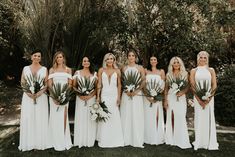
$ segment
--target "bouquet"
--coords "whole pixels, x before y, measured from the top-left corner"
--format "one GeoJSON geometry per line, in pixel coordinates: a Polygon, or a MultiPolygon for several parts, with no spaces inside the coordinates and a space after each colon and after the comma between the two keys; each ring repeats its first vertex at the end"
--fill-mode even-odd
{"type": "MultiPolygon", "coordinates": [[[[182,78],[184,77],[179,77],[173,78],[169,77],[169,85],[171,89],[172,89],[174,94],[176,94],[181,91],[185,89],[188,85],[188,81],[186,77],[182,78]]],[[[179,97],[177,95],[177,101],[179,101],[179,97]]]]}
{"type": "MultiPolygon", "coordinates": [[[[70,100],[72,96],[73,92],[71,88],[68,85],[68,84],[61,85],[60,83],[55,83],[57,84],[53,84],[52,88],[50,88],[48,89],[50,94],[49,96],[53,99],[58,102],[60,106],[66,105],[70,100]]],[[[58,106],[57,110],[57,112],[59,108],[58,106]]]]}
{"type": "MultiPolygon", "coordinates": [[[[214,96],[216,89],[212,90],[209,86],[209,82],[206,80],[205,79],[202,83],[202,85],[200,82],[196,82],[195,86],[193,88],[195,94],[200,100],[204,101],[208,101],[210,98],[210,97],[214,96]]],[[[204,110],[204,107],[203,108],[204,110]]]]}
{"type": "MultiPolygon", "coordinates": [[[[26,81],[21,83],[21,87],[24,92],[34,94],[38,93],[38,92],[44,88],[44,78],[39,75],[40,76],[36,75],[32,75],[33,74],[29,75],[26,75],[25,78],[26,81]]],[[[34,104],[38,103],[36,102],[36,98],[32,99],[34,100],[34,104]]]]}
{"type": "Polygon", "coordinates": [[[106,121],[109,117],[110,112],[108,110],[107,106],[106,106],[104,101],[100,103],[96,103],[89,106],[90,107],[91,119],[92,120],[97,122],[102,121],[106,122],[106,121]]]}
{"type": "MultiPolygon", "coordinates": [[[[91,79],[86,77],[82,77],[77,79],[78,87],[73,89],[79,94],[77,95],[86,96],[92,93],[95,89],[95,79],[91,79]]],[[[85,101],[85,105],[87,105],[87,101],[85,101]]]]}
{"type": "MultiPolygon", "coordinates": [[[[157,101],[162,101],[162,97],[161,92],[162,94],[163,90],[161,87],[161,83],[157,82],[159,83],[156,83],[156,80],[152,80],[152,78],[150,82],[147,82],[145,90],[146,96],[151,98],[152,100],[157,101]]],[[[152,103],[150,103],[150,107],[152,107],[152,103]]]]}
{"type": "MultiPolygon", "coordinates": [[[[141,74],[138,72],[134,72],[130,71],[132,72],[127,72],[127,74],[123,74],[122,77],[123,75],[122,79],[124,92],[133,92],[138,88],[140,87],[142,81],[141,78],[141,74]]],[[[132,97],[131,98],[132,100],[132,97]]]]}

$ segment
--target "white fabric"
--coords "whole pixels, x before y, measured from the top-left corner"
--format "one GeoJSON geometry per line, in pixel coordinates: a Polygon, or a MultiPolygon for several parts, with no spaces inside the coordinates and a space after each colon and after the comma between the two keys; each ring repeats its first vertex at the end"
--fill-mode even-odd
{"type": "MultiPolygon", "coordinates": [[[[202,148],[212,150],[217,150],[219,145],[218,145],[217,141],[216,132],[215,120],[214,113],[214,96],[204,110],[202,108],[198,102],[196,98],[194,98],[194,102],[195,116],[194,120],[195,126],[195,140],[193,143],[195,151],[196,150],[200,148],[202,148]]],[[[207,67],[198,67],[196,70],[195,76],[195,80],[196,82],[200,82],[202,86],[203,80],[207,80],[209,83],[210,86],[211,84],[211,74],[208,69],[207,67]]]]}
{"type": "MultiPolygon", "coordinates": [[[[145,97],[144,100],[144,124],[145,128],[144,133],[144,143],[157,145],[159,144],[163,144],[165,140],[164,139],[164,118],[162,101],[158,101],[154,103],[152,103],[152,107],[150,107],[150,103],[145,97]]],[[[161,78],[160,75],[154,74],[147,74],[146,77],[146,82],[156,81],[157,84],[158,82],[163,90],[164,88],[164,82],[161,78]]]]}
{"type": "Polygon", "coordinates": [[[190,148],[191,148],[191,144],[190,144],[188,131],[186,119],[187,106],[186,97],[187,96],[183,95],[180,97],[178,97],[178,101],[176,94],[170,89],[168,92],[167,101],[168,99],[168,105],[166,123],[166,135],[165,140],[166,144],[173,145],[177,146],[183,149],[190,148]],[[173,116],[172,118],[172,114],[173,112],[173,116]],[[172,123],[173,121],[173,125],[172,123]]]}
{"type": "MultiPolygon", "coordinates": [[[[139,92],[138,95],[132,97],[132,99],[124,92],[123,91],[122,97],[120,110],[121,114],[121,118],[123,131],[124,137],[124,145],[130,145],[135,147],[139,147],[143,148],[144,138],[144,119],[143,96],[142,92],[139,92]]],[[[125,74],[128,74],[126,73],[132,71],[134,72],[138,72],[138,69],[135,67],[129,67],[129,65],[125,71],[125,74]]]]}
{"type": "MultiPolygon", "coordinates": [[[[53,146],[55,150],[60,151],[67,149],[67,150],[71,148],[72,146],[71,138],[70,133],[69,123],[68,114],[68,110],[69,104],[63,105],[65,106],[60,106],[56,105],[52,99],[50,97],[50,112],[49,123],[50,143],[52,148],[53,146]],[[66,120],[66,126],[64,126],[64,118],[65,112],[67,113],[66,120]],[[67,108],[67,111],[65,111],[65,108],[67,108]]],[[[68,79],[71,78],[71,75],[67,73],[63,72],[56,72],[50,75],[49,74],[49,78],[52,78],[54,84],[57,83],[61,83],[62,85],[68,83],[68,79]]]]}
{"type": "MultiPolygon", "coordinates": [[[[90,147],[94,146],[95,141],[96,137],[96,125],[97,127],[96,121],[92,121],[91,118],[91,114],[89,109],[89,105],[91,105],[95,103],[95,96],[88,100],[86,103],[77,96],[76,99],[75,115],[74,128],[74,146],[78,146],[80,148],[84,146],[86,147],[90,147]]],[[[76,75],[74,75],[73,79],[81,78],[80,73],[79,71],[76,75]]],[[[96,79],[96,78],[95,74],[94,76],[90,77],[91,80],[96,79]]]]}
{"type": "MultiPolygon", "coordinates": [[[[48,141],[48,101],[47,97],[44,93],[39,97],[36,100],[36,104],[34,104],[34,101],[25,93],[23,93],[21,109],[20,128],[20,133],[19,150],[26,151],[28,151],[34,149],[43,150],[47,148],[49,148],[48,141]]],[[[47,71],[48,70],[44,67],[40,67],[42,68],[38,70],[37,75],[41,77],[41,78],[45,78],[47,71]]],[[[29,66],[26,66],[23,70],[24,75],[27,76],[33,75],[32,74],[29,66]]]]}
{"type": "Polygon", "coordinates": [[[102,75],[102,82],[101,97],[101,101],[104,101],[106,106],[108,107],[109,112],[111,112],[111,114],[109,114],[109,119],[105,122],[99,122],[98,125],[98,134],[97,132],[98,145],[101,147],[119,147],[124,146],[123,134],[122,129],[119,108],[117,105],[118,90],[117,85],[117,73],[115,72],[111,75],[110,80],[105,72],[103,72],[102,75]]]}

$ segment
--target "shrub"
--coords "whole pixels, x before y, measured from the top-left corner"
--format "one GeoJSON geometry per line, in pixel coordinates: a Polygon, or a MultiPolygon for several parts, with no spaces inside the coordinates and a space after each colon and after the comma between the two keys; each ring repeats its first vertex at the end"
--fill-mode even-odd
{"type": "Polygon", "coordinates": [[[233,65],[225,70],[225,71],[218,79],[218,88],[217,93],[218,93],[215,97],[215,117],[218,122],[222,125],[231,126],[235,126],[235,115],[234,117],[235,109],[235,76],[235,65],[233,65]]]}

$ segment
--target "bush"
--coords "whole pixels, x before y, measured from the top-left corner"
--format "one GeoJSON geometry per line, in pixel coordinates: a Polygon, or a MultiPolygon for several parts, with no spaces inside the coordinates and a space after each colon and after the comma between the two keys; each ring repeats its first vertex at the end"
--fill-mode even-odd
{"type": "Polygon", "coordinates": [[[218,88],[217,93],[219,94],[215,96],[215,117],[218,122],[222,125],[229,126],[235,126],[235,115],[234,117],[235,109],[235,76],[235,65],[233,65],[225,70],[225,72],[219,77],[218,82],[218,88]]]}

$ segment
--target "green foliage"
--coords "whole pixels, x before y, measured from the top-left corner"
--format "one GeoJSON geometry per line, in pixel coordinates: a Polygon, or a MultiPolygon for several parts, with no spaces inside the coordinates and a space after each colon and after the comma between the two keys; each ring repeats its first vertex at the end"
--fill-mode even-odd
{"type": "Polygon", "coordinates": [[[20,36],[22,35],[15,26],[15,20],[14,13],[9,5],[5,4],[4,0],[0,2],[0,55],[0,72],[0,77],[1,81],[3,79],[7,81],[11,81],[16,82],[16,80],[19,80],[21,71],[24,64],[23,58],[23,51],[20,46],[21,45],[20,36]]]}
{"type": "Polygon", "coordinates": [[[235,115],[234,117],[235,109],[235,67],[234,65],[226,69],[224,73],[223,74],[223,75],[218,78],[218,86],[217,93],[221,93],[217,95],[215,97],[215,117],[218,122],[222,125],[231,126],[235,126],[235,115]]]}

